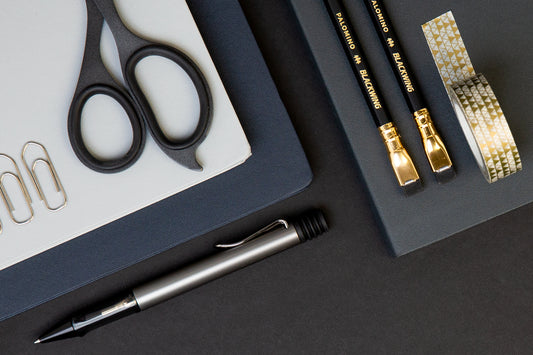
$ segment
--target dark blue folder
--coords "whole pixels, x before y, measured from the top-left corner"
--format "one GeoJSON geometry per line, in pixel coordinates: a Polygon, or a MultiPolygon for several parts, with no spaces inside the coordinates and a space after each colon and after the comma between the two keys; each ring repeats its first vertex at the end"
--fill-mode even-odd
{"type": "Polygon", "coordinates": [[[421,1],[386,1],[386,5],[410,59],[434,120],[446,143],[457,172],[456,178],[445,184],[438,184],[426,159],[419,135],[399,89],[394,76],[363,1],[345,1],[346,10],[350,16],[376,71],[376,79],[383,84],[383,93],[398,128],[424,183],[424,190],[407,198],[398,187],[381,140],[372,121],[367,105],[354,76],[326,7],[323,1],[290,0],[318,70],[325,84],[336,112],[344,129],[370,196],[384,235],[394,255],[403,255],[452,235],[533,201],[533,139],[533,127],[528,108],[518,101],[533,91],[531,66],[523,66],[523,57],[533,55],[529,45],[523,48],[514,46],[517,31],[526,30],[525,22],[511,31],[498,31],[490,38],[480,37],[479,28],[483,24],[489,27],[494,18],[501,20],[500,29],[515,22],[513,12],[508,10],[507,2],[492,2],[479,17],[472,17],[478,6],[478,2],[457,0],[426,2],[420,7],[421,1]],[[488,77],[500,101],[504,103],[504,111],[519,148],[524,170],[492,184],[487,183],[480,172],[455,115],[434,63],[420,25],[451,9],[454,11],[469,52],[478,54],[473,58],[474,66],[488,77]],[[495,54],[493,49],[506,42],[510,49],[495,54]],[[526,78],[518,85],[509,77],[526,78]]]}
{"type": "Polygon", "coordinates": [[[252,156],[243,164],[221,175],[123,218],[8,268],[0,271],[0,321],[177,245],[244,216],[296,193],[304,188],[311,182],[312,176],[307,160],[237,0],[190,0],[189,5],[243,126],[252,148],[252,156]]]}

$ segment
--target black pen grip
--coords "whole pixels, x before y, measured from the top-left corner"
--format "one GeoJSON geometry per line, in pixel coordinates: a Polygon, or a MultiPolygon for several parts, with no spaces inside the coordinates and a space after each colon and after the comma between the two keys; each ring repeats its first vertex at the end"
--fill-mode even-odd
{"type": "Polygon", "coordinates": [[[425,104],[416,86],[414,78],[410,69],[405,55],[402,49],[398,38],[393,28],[389,17],[383,5],[381,0],[364,0],[382,44],[387,54],[388,59],[391,65],[402,90],[404,96],[412,113],[425,108],[425,104]]]}
{"type": "Polygon", "coordinates": [[[325,0],[327,6],[338,35],[342,43],[353,70],[369,107],[372,113],[376,126],[380,127],[390,122],[389,115],[384,105],[381,94],[369,67],[365,56],[355,32],[349,20],[343,5],[337,0],[325,0]]]}

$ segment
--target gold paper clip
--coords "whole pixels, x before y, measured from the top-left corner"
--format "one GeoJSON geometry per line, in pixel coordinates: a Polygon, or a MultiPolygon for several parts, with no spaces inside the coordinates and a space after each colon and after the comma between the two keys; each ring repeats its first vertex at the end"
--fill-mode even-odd
{"type": "Polygon", "coordinates": [[[26,169],[32,180],[32,182],[38,193],[40,200],[44,202],[45,206],[52,211],[56,211],[61,209],[67,205],[67,196],[65,191],[48,153],[45,147],[41,144],[33,141],[29,141],[24,145],[21,156],[26,169]],[[41,184],[37,176],[36,168],[39,164],[43,164],[48,168],[56,189],[56,191],[62,195],[62,201],[59,205],[52,207],[47,199],[41,184]],[[45,158],[39,157],[34,159],[30,166],[27,161],[26,156],[27,150],[31,145],[39,147],[44,154],[45,158]]]}
{"type": "Polygon", "coordinates": [[[17,224],[24,224],[29,222],[33,219],[34,215],[33,209],[31,205],[32,201],[25,184],[23,180],[19,169],[15,161],[9,156],[5,154],[0,154],[0,157],[7,159],[11,162],[15,169],[16,173],[9,171],[3,172],[0,176],[0,192],[5,205],[8,211],[13,222],[17,224]],[[29,211],[29,216],[25,219],[20,220],[16,218],[14,214],[15,208],[4,184],[4,179],[9,176],[13,177],[17,182],[22,193],[29,211]]]}

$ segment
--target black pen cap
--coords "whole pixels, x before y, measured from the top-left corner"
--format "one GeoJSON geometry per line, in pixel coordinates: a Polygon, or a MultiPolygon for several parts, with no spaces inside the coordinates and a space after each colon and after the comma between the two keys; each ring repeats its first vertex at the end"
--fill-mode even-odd
{"type": "Polygon", "coordinates": [[[299,239],[303,242],[314,238],[328,230],[328,226],[324,215],[322,211],[318,210],[313,210],[306,213],[291,221],[298,235],[299,239]]]}

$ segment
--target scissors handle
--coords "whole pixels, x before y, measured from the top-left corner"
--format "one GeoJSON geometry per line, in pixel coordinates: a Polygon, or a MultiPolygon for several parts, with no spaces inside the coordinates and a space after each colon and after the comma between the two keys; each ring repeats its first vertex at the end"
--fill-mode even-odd
{"type": "Polygon", "coordinates": [[[145,126],[137,115],[134,104],[125,93],[119,87],[102,84],[95,84],[84,88],[74,97],[69,111],[68,122],[68,132],[71,145],[76,155],[80,161],[88,167],[96,171],[106,173],[112,173],[121,171],[131,166],[139,157],[144,146],[146,134],[145,126]],[[132,144],[127,152],[119,158],[102,160],[96,157],[91,153],[85,144],[82,135],[81,125],[83,108],[89,99],[98,94],[105,95],[112,98],[121,105],[128,117],[130,122],[133,134],[132,144]]]}
{"type": "Polygon", "coordinates": [[[144,147],[146,136],[146,129],[137,111],[135,104],[126,91],[115,82],[105,67],[100,55],[100,41],[104,19],[97,8],[91,1],[87,1],[87,32],[85,50],[77,86],[71,104],[68,116],[67,126],[70,143],[78,159],[89,168],[98,172],[111,173],[122,171],[132,165],[139,157],[144,147]],[[90,153],[83,139],[81,125],[83,108],[89,99],[98,94],[107,95],[121,105],[127,115],[133,132],[132,143],[127,152],[119,158],[102,160],[90,153]]]}
{"type": "Polygon", "coordinates": [[[196,158],[196,149],[205,139],[212,116],[212,99],[207,80],[194,62],[184,53],[170,46],[151,42],[135,35],[123,24],[112,0],[86,0],[87,10],[87,33],[85,51],[77,87],[70,108],[68,120],[68,130],[70,142],[77,157],[87,166],[95,171],[109,173],[118,172],[127,168],[137,160],[142,152],[146,138],[145,122],[159,148],[177,162],[190,169],[203,170],[196,158]],[[158,56],[166,58],[174,62],[186,72],[196,89],[200,105],[200,113],[196,127],[192,134],[182,139],[171,139],[166,136],[160,126],[149,103],[141,89],[135,76],[135,69],[140,60],[150,56],[158,56]],[[128,116],[133,134],[132,145],[124,156],[115,159],[103,160],[92,155],[83,141],[81,130],[82,111],[88,100],[96,94],[102,94],[110,97],[120,104],[128,116]],[[115,38],[124,79],[126,83],[126,90],[115,82],[105,67],[100,54],[100,41],[104,19],[108,24],[115,38]]]}
{"type": "Polygon", "coordinates": [[[154,140],[165,153],[174,160],[190,169],[201,170],[201,166],[196,159],[196,150],[205,138],[212,116],[212,96],[206,78],[196,64],[183,52],[170,46],[149,41],[134,34],[123,23],[112,0],[85,0],[95,4],[107,22],[115,38],[120,59],[123,76],[129,91],[150,131],[154,140]],[[200,105],[200,112],[195,130],[191,135],[182,139],[170,139],[163,132],[147,99],[141,89],[135,75],[135,68],[141,60],[151,56],[157,56],[166,58],[174,62],[184,70],[192,82],[196,90],[200,105]]]}
{"type": "Polygon", "coordinates": [[[131,55],[125,65],[124,74],[124,79],[128,86],[133,97],[137,100],[138,106],[143,115],[145,121],[155,141],[164,152],[174,160],[191,169],[201,170],[202,168],[197,161],[195,156],[197,147],[204,139],[207,133],[207,129],[212,115],[212,99],[206,79],[193,61],[186,55],[172,47],[160,44],[150,44],[140,49],[131,55]],[[141,89],[139,84],[135,76],[135,68],[140,61],[151,56],[157,56],[166,58],[172,61],[178,65],[187,73],[195,88],[198,96],[200,107],[200,111],[197,124],[194,131],[188,136],[182,139],[170,139],[164,134],[149,103],[141,89]]]}

